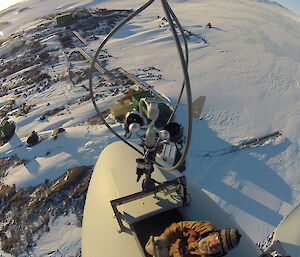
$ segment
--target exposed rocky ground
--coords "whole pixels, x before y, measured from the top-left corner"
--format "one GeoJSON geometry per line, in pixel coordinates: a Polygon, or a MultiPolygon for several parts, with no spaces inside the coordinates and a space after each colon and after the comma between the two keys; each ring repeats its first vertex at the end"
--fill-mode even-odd
{"type": "MultiPolygon", "coordinates": [[[[38,25],[13,34],[6,38],[1,40],[0,57],[0,96],[14,95],[14,99],[1,106],[0,116],[11,119],[28,115],[32,111],[36,111],[36,105],[32,101],[28,101],[29,97],[57,86],[57,82],[68,81],[75,87],[81,88],[81,93],[61,106],[54,106],[47,102],[48,110],[37,117],[41,122],[58,115],[62,115],[73,105],[78,105],[90,100],[87,83],[89,69],[89,65],[85,58],[75,49],[83,45],[71,32],[76,30],[88,41],[95,40],[98,35],[106,35],[118,22],[131,13],[131,10],[106,10],[105,15],[99,13],[99,9],[78,9],[73,11],[74,21],[66,26],[60,27],[54,24],[54,17],[61,13],[56,13],[40,19],[38,25]],[[62,63],[66,65],[62,71],[58,68],[62,63]]],[[[85,197],[89,182],[93,165],[76,167],[67,170],[65,174],[53,181],[46,179],[43,184],[18,189],[15,185],[9,186],[2,181],[7,174],[9,169],[30,162],[30,160],[21,160],[16,154],[0,159],[0,234],[2,250],[15,256],[26,253],[30,254],[30,249],[45,231],[49,230],[49,223],[59,216],[75,213],[78,218],[78,226],[81,226],[85,197]]],[[[99,62],[104,68],[108,63],[110,58],[114,58],[105,50],[99,55],[99,62]]],[[[115,74],[114,85],[130,85],[130,82],[120,75],[115,74]]],[[[112,89],[95,96],[100,98],[120,93],[121,89],[112,89]]],[[[96,116],[87,118],[85,123],[95,125],[100,123],[96,116]]],[[[100,76],[96,75],[100,86],[113,86],[100,76]]],[[[40,137],[39,143],[49,137],[40,137]]]]}
{"type": "MultiPolygon", "coordinates": [[[[37,92],[42,92],[57,84],[58,81],[69,80],[75,85],[82,83],[82,87],[87,89],[86,83],[88,78],[89,66],[84,58],[76,49],[76,47],[82,47],[82,43],[74,35],[71,31],[77,31],[88,41],[95,40],[96,35],[106,35],[116,24],[130,13],[130,10],[107,10],[105,15],[101,15],[97,9],[89,10],[85,9],[73,10],[75,19],[72,23],[64,27],[59,27],[53,23],[54,17],[60,13],[50,15],[41,19],[38,25],[16,33],[2,40],[0,52],[0,61],[1,65],[0,70],[1,77],[0,81],[1,85],[0,94],[3,96],[12,93],[18,98],[18,104],[10,107],[17,110],[13,115],[19,115],[26,114],[30,108],[28,107],[18,112],[18,110],[25,100],[31,95],[37,92]],[[64,59],[69,64],[68,73],[60,72],[57,68],[63,60],[64,59]]],[[[106,65],[111,57],[105,49],[99,57],[99,60],[102,66],[106,65]]],[[[99,77],[101,86],[107,83],[99,77]]],[[[108,94],[112,93],[109,90],[108,94]]],[[[10,109],[5,113],[0,114],[6,114],[10,109]]]]}
{"type": "MultiPolygon", "coordinates": [[[[78,226],[81,226],[85,197],[90,179],[92,167],[83,166],[70,169],[61,177],[54,181],[45,180],[43,184],[36,187],[29,187],[18,190],[13,186],[0,185],[0,216],[2,221],[0,235],[2,246],[2,250],[16,256],[21,253],[30,252],[30,249],[44,232],[49,230],[49,222],[59,216],[66,215],[71,212],[76,214],[78,218],[78,226]]],[[[1,160],[7,164],[14,160],[1,160]]],[[[19,164],[15,160],[13,165],[19,164]]]]}

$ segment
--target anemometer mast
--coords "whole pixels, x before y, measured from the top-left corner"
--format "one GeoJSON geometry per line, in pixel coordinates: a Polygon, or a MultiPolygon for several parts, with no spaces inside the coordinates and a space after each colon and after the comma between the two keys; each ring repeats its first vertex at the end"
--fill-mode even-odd
{"type": "Polygon", "coordinates": [[[142,185],[142,188],[144,192],[151,191],[155,188],[155,184],[161,184],[155,180],[150,177],[154,170],[153,166],[155,162],[156,153],[158,146],[168,143],[170,138],[170,134],[168,130],[163,130],[159,131],[155,126],[155,122],[158,120],[159,114],[158,101],[154,99],[141,98],[139,104],[140,116],[136,114],[129,113],[125,121],[127,127],[128,125],[128,131],[133,134],[134,134],[142,140],[143,147],[144,151],[143,158],[136,159],[137,167],[136,171],[137,177],[137,182],[139,181],[142,175],[145,175],[142,185]],[[143,120],[142,104],[144,103],[147,108],[147,118],[152,121],[146,126],[141,126],[141,124],[136,122],[130,122],[134,119],[129,119],[134,115],[141,118],[138,120],[143,120]],[[139,134],[142,129],[146,129],[145,136],[143,137],[139,134]]]}
{"type": "Polygon", "coordinates": [[[169,5],[167,0],[160,0],[168,22],[176,45],[180,61],[184,79],[183,79],[181,91],[175,107],[168,120],[168,124],[170,124],[180,102],[182,94],[185,88],[187,103],[187,110],[186,135],[185,144],[183,148],[181,157],[175,165],[171,167],[166,167],[162,166],[155,161],[156,151],[157,146],[167,143],[172,136],[168,130],[159,131],[155,126],[155,121],[157,120],[159,113],[157,100],[141,99],[140,104],[144,104],[147,106],[148,116],[147,118],[152,121],[148,125],[144,126],[138,116],[130,116],[131,122],[127,128],[130,132],[138,136],[142,140],[144,152],[142,152],[125,138],[122,137],[114,130],[110,126],[103,117],[96,103],[94,95],[92,79],[96,61],[100,52],[111,37],[129,21],[152,4],[156,0],[150,0],[127,17],[110,32],[104,39],[97,50],[92,61],[89,77],[89,86],[92,102],[98,115],[102,121],[112,133],[126,144],[143,156],[137,159],[137,180],[139,180],[142,175],[146,175],[143,184],[143,190],[147,191],[153,189],[153,188],[157,182],[151,178],[154,164],[167,171],[171,171],[180,167],[183,163],[187,154],[191,138],[192,126],[192,101],[190,81],[188,71],[188,54],[187,41],[182,27],[173,11],[169,5]],[[177,27],[184,43],[185,53],[182,48],[177,30],[177,27]],[[140,129],[147,129],[143,139],[139,134],[140,129]]]}

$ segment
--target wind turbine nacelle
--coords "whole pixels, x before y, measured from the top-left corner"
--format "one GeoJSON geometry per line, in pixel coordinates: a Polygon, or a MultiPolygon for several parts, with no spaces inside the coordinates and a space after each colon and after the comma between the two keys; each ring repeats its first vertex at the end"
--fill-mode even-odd
{"type": "MultiPolygon", "coordinates": [[[[219,228],[233,227],[238,228],[242,236],[239,246],[229,253],[227,257],[258,257],[261,253],[257,247],[237,224],[230,218],[228,214],[211,199],[208,195],[188,181],[184,182],[186,178],[177,170],[169,172],[161,169],[154,165],[153,179],[160,182],[166,182],[164,189],[155,193],[142,191],[142,181],[136,182],[136,170],[137,166],[136,159],[141,158],[140,154],[122,142],[118,141],[107,146],[101,153],[95,166],[89,186],[84,210],[82,236],[82,257],[97,257],[101,256],[110,257],[120,256],[125,257],[133,257],[150,256],[143,250],[150,235],[158,235],[173,222],[184,220],[209,220],[219,228]],[[183,200],[180,189],[186,190],[185,194],[190,196],[191,202],[187,205],[182,204],[189,199],[183,200]]],[[[158,158],[155,160],[165,166],[168,165],[158,158]]]]}

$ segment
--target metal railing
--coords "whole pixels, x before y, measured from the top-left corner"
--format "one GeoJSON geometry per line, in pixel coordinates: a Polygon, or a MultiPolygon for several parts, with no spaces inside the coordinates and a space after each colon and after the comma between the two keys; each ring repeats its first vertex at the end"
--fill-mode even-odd
{"type": "MultiPolygon", "coordinates": [[[[124,215],[118,210],[118,206],[143,198],[152,194],[156,195],[155,194],[162,191],[167,195],[173,192],[176,192],[181,201],[183,207],[184,206],[185,206],[187,202],[186,180],[186,176],[182,176],[175,179],[168,181],[164,182],[157,186],[151,191],[147,192],[143,191],[139,192],[123,197],[113,200],[110,201],[115,216],[114,216],[117,220],[119,227],[118,232],[122,232],[126,230],[126,228],[123,223],[124,217],[124,215]]],[[[178,205],[174,205],[175,208],[178,205]]]]}

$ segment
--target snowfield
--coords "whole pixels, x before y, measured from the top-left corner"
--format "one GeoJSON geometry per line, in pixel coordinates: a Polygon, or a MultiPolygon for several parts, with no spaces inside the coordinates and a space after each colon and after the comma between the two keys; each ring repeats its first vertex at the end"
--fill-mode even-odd
{"type": "MultiPolygon", "coordinates": [[[[169,0],[170,4],[185,30],[193,32],[189,39],[189,71],[192,88],[193,100],[203,94],[207,99],[201,119],[194,119],[192,142],[186,162],[186,176],[211,196],[247,232],[254,242],[261,242],[273,231],[280,221],[300,203],[300,118],[300,17],[272,1],[240,0],[169,0]],[[229,150],[243,142],[267,135],[277,131],[282,135],[235,151],[229,150]],[[212,25],[211,30],[205,26],[209,21],[212,25]]],[[[42,92],[35,92],[17,100],[18,104],[25,103],[35,106],[24,116],[17,117],[8,112],[9,119],[15,121],[17,129],[14,136],[8,143],[0,147],[0,159],[14,155],[27,162],[18,166],[9,168],[5,176],[0,178],[2,183],[16,186],[20,189],[30,185],[37,186],[46,179],[55,180],[73,166],[94,165],[102,149],[110,143],[116,140],[103,125],[92,125],[84,122],[96,114],[90,101],[70,105],[62,111],[62,115],[54,115],[41,122],[40,116],[55,107],[66,106],[89,92],[78,85],[88,85],[87,79],[74,86],[69,80],[60,79],[55,85],[42,92]],[[44,141],[31,148],[26,147],[26,139],[33,130],[37,131],[44,141]],[[50,139],[52,129],[62,126],[66,131],[55,140],[50,139]]],[[[112,57],[108,58],[108,69],[121,67],[152,85],[157,91],[175,101],[179,93],[183,77],[176,51],[160,2],[156,2],[130,22],[107,43],[106,49],[112,57]],[[157,67],[150,75],[141,70],[148,67],[157,67]]],[[[146,2],[137,0],[81,1],[67,0],[59,1],[27,0],[0,12],[0,40],[17,31],[33,29],[39,25],[41,17],[58,12],[66,12],[80,7],[118,9],[136,9],[146,2]]],[[[29,256],[76,256],[80,247],[80,229],[75,224],[74,218],[71,214],[51,222],[50,231],[37,241],[29,256]]],[[[45,66],[51,77],[60,77],[69,72],[64,51],[54,35],[44,40],[49,48],[57,47],[60,52],[58,63],[53,67],[45,66]]],[[[98,39],[88,40],[88,46],[80,46],[92,56],[105,35],[96,35],[98,39]]],[[[105,111],[120,95],[110,95],[98,101],[100,110],[105,111]]],[[[0,108],[15,97],[12,89],[0,98],[0,108]]],[[[0,81],[1,88],[8,85],[15,78],[13,74],[4,78],[1,74],[0,81]]],[[[185,125],[185,110],[181,106],[175,119],[185,125]]],[[[114,127],[122,135],[122,126],[115,122],[114,127]]],[[[0,48],[0,57],[6,50],[3,44],[0,48]]],[[[11,256],[1,251],[2,256],[11,256]]]]}

